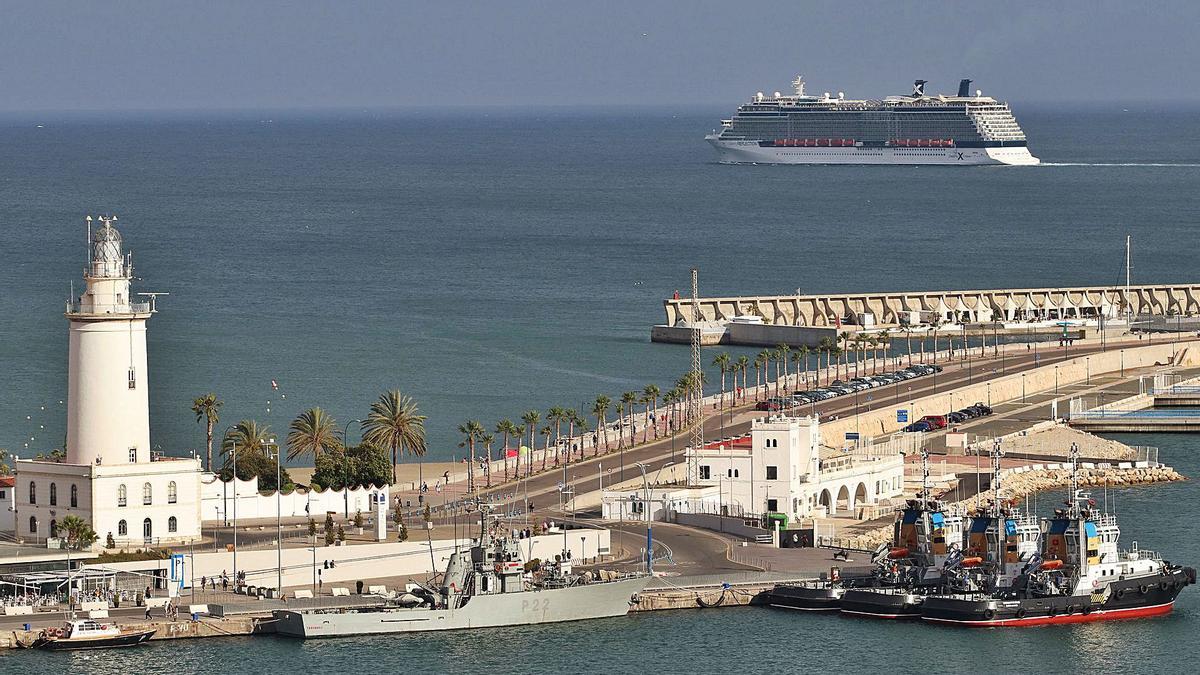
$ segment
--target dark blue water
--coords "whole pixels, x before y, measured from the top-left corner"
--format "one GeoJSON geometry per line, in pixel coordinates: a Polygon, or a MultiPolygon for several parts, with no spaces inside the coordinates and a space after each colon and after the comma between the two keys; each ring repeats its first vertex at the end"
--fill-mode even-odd
{"type": "Polygon", "coordinates": [[[718,166],[701,138],[729,109],[489,110],[409,113],[281,114],[88,118],[74,115],[0,119],[0,317],[0,447],[41,452],[62,444],[66,346],[62,305],[85,260],[83,215],[116,212],[145,291],[169,291],[150,327],[153,444],[175,455],[203,444],[203,431],[187,408],[195,395],[214,390],[226,401],[223,422],[253,416],[279,430],[303,407],[322,405],[342,421],[361,416],[380,391],[396,386],[415,397],[428,414],[433,457],[459,452],[455,427],[467,418],[494,421],[554,405],[573,406],[655,382],[665,389],[689,366],[686,349],[648,343],[649,326],[663,319],[661,300],[686,285],[689,267],[699,266],[704,294],[1097,284],[1115,283],[1123,274],[1123,236],[1134,234],[1135,282],[1194,281],[1196,189],[1200,182],[1200,109],[1085,112],[1018,108],[1034,152],[1050,165],[1032,168],[790,167],[718,166]],[[269,389],[276,378],[286,401],[269,389]]]}

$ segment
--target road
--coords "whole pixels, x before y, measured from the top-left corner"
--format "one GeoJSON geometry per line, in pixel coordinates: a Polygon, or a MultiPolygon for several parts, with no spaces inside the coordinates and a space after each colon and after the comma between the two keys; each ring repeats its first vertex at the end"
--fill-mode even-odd
{"type": "MultiPolygon", "coordinates": [[[[834,416],[843,417],[870,410],[875,406],[909,400],[970,384],[994,379],[1034,367],[1049,365],[1088,354],[1128,347],[1145,346],[1147,341],[1124,340],[1092,345],[1064,347],[1041,347],[1036,351],[998,356],[991,354],[980,357],[978,348],[973,349],[970,359],[938,362],[945,367],[944,372],[899,383],[870,391],[877,400],[865,401],[866,392],[858,396],[846,395],[805,407],[825,420],[834,416]]],[[[571,463],[566,469],[566,481],[578,496],[601,488],[599,465],[604,464],[604,484],[609,485],[640,476],[636,461],[646,464],[648,477],[666,465],[685,461],[683,451],[689,435],[681,432],[677,438],[665,437],[649,444],[619,452],[615,451],[571,463]]],[[[479,491],[482,496],[490,495],[500,501],[521,501],[526,495],[535,506],[535,512],[548,510],[557,511],[559,496],[558,484],[563,480],[563,470],[551,470],[522,481],[479,491]]],[[[750,406],[742,406],[733,412],[743,420],[728,425],[729,410],[718,416],[707,410],[703,433],[707,439],[736,436],[749,432],[752,401],[750,406]]]]}

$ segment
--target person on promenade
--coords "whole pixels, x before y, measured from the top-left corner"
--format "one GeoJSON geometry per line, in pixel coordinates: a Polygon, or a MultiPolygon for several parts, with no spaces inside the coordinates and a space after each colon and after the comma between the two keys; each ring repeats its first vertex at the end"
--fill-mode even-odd
{"type": "Polygon", "coordinates": [[[145,617],[146,621],[151,619],[151,610],[149,605],[147,604],[145,608],[145,617]]]}

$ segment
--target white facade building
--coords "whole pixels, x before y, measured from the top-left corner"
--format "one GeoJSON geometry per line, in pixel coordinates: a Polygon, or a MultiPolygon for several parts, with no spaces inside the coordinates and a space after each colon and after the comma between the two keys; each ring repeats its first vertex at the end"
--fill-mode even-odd
{"type": "Polygon", "coordinates": [[[150,452],[146,325],[154,309],[151,302],[134,302],[130,289],[133,272],[131,256],[122,252],[122,238],[110,219],[102,219],[94,230],[89,216],[89,261],[84,273],[85,291],[66,305],[69,335],[66,461],[17,460],[16,466],[15,534],[18,540],[38,544],[58,535],[58,524],[66,515],[77,515],[90,522],[98,537],[96,547],[103,547],[110,535],[119,548],[187,542],[199,537],[200,511],[200,459],[156,457],[150,452]]]}
{"type": "MultiPolygon", "coordinates": [[[[786,513],[790,522],[813,517],[861,515],[863,508],[901,497],[904,485],[904,456],[893,448],[880,452],[870,448],[848,450],[834,449],[822,446],[818,418],[777,416],[753,421],[749,437],[711,443],[696,452],[688,448],[688,464],[696,467],[692,486],[657,490],[651,496],[650,508],[656,517],[667,511],[686,513],[762,514],[769,512],[786,513]]],[[[641,489],[630,489],[621,494],[605,494],[605,517],[636,517],[643,512],[641,489]]]]}

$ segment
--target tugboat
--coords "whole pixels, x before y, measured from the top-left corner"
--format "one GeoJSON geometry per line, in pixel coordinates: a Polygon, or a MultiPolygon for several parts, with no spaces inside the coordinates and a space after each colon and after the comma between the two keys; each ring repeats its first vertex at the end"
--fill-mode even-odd
{"type": "Polygon", "coordinates": [[[1163,615],[1171,612],[1176,598],[1183,587],[1197,582],[1195,569],[1170,564],[1154,553],[1137,547],[1124,551],[1118,549],[1119,530],[1115,516],[1096,512],[1096,502],[1080,490],[1078,482],[1078,446],[1071,446],[1071,472],[1070,496],[1045,524],[1046,535],[1042,553],[1030,557],[1011,585],[994,587],[990,592],[967,592],[927,598],[922,608],[922,618],[928,622],[972,626],[1022,626],[1084,622],[1163,615]]]}
{"type": "Polygon", "coordinates": [[[277,634],[298,638],[340,637],[373,634],[422,632],[559,622],[625,615],[652,578],[649,574],[591,573],[574,574],[569,549],[534,573],[528,573],[517,541],[490,533],[491,505],[481,505],[481,536],[470,548],[453,552],[439,584],[414,584],[411,591],[377,606],[323,609],[273,610],[277,634]]]}
{"type": "Polygon", "coordinates": [[[839,610],[848,614],[888,617],[895,617],[897,603],[903,603],[913,588],[938,583],[941,578],[939,567],[963,538],[963,520],[961,514],[951,512],[938,500],[933,498],[929,484],[928,451],[922,449],[922,489],[915,499],[909,499],[897,513],[891,547],[881,546],[873,556],[874,571],[871,577],[838,579],[775,588],[767,599],[769,604],[799,609],[839,610]]]}
{"type": "Polygon", "coordinates": [[[993,453],[992,485],[995,495],[989,508],[978,511],[971,518],[965,556],[962,547],[962,518],[957,516],[955,537],[951,540],[947,537],[932,543],[936,548],[907,567],[892,571],[896,582],[877,589],[854,591],[843,596],[842,612],[875,618],[898,619],[916,619],[921,617],[923,604],[929,596],[943,592],[954,579],[974,579],[974,574],[962,572],[974,568],[986,560],[997,560],[1003,557],[1005,562],[1000,565],[999,583],[1006,583],[1020,571],[1019,558],[1036,552],[1039,533],[1037,521],[1030,517],[1020,515],[1013,505],[1005,505],[999,500],[1001,451],[997,443],[993,453]]]}
{"type": "Polygon", "coordinates": [[[48,650],[73,650],[96,649],[137,646],[146,642],[155,634],[156,629],[134,629],[122,628],[113,623],[101,622],[91,619],[68,619],[62,628],[51,628],[43,629],[32,643],[20,645],[25,648],[48,650]]]}

